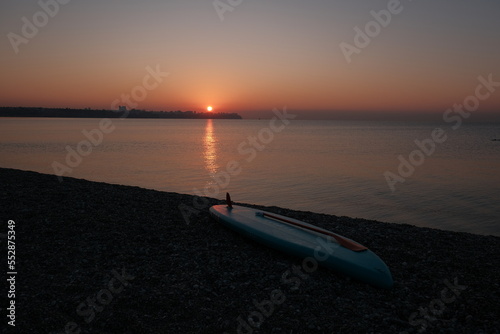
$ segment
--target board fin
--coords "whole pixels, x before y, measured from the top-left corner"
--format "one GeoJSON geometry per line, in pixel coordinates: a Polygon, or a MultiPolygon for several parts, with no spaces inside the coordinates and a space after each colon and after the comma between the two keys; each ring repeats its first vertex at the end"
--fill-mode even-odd
{"type": "Polygon", "coordinates": [[[226,201],[228,209],[232,209],[233,208],[231,198],[229,193],[227,191],[226,196],[226,201]]]}

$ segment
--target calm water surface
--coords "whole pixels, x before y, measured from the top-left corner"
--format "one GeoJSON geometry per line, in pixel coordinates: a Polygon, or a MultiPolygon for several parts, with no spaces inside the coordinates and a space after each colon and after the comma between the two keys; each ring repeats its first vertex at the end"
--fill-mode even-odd
{"type": "MultiPolygon", "coordinates": [[[[116,120],[112,122],[116,127],[114,131],[104,135],[102,144],[94,148],[67,176],[167,191],[194,194],[198,191],[221,199],[228,190],[236,201],[363,218],[481,234],[500,235],[500,141],[490,140],[500,137],[499,124],[467,124],[454,131],[446,124],[316,121],[293,121],[279,133],[264,129],[269,128],[269,120],[116,120]],[[400,155],[407,158],[417,147],[413,141],[431,138],[432,129],[442,127],[448,138],[443,144],[437,144],[435,152],[424,160],[404,183],[397,183],[395,191],[391,191],[384,176],[385,171],[397,173],[400,155]],[[235,160],[241,169],[238,174],[227,177],[228,164],[235,160]]],[[[0,123],[0,166],[54,174],[53,161],[65,164],[68,145],[74,149],[85,138],[81,131],[99,128],[99,119],[55,119],[1,118],[0,123]]]]}

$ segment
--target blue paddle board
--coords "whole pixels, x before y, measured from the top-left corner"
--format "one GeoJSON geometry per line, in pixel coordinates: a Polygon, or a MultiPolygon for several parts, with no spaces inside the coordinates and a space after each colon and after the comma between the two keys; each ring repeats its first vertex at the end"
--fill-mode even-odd
{"type": "Polygon", "coordinates": [[[280,251],[303,258],[311,257],[315,259],[318,264],[366,283],[382,288],[390,288],[393,284],[392,276],[386,264],[374,253],[365,247],[347,238],[304,222],[291,218],[242,206],[215,205],[210,208],[210,214],[221,223],[247,237],[280,251]],[[355,250],[349,249],[351,243],[360,247],[355,250]]]}

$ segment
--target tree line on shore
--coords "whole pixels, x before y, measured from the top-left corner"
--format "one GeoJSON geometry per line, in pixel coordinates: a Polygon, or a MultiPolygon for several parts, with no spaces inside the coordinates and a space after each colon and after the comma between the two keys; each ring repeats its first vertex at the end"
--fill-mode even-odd
{"type": "Polygon", "coordinates": [[[69,118],[142,118],[165,119],[241,119],[242,117],[236,113],[214,113],[190,111],[150,111],[131,109],[133,110],[103,110],[86,108],[84,109],[58,108],[24,107],[0,107],[0,117],[46,117],[69,118]]]}

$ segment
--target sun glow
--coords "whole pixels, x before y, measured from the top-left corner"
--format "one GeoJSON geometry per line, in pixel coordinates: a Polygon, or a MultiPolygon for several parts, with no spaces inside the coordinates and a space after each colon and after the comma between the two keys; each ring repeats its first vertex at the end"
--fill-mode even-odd
{"type": "Polygon", "coordinates": [[[207,109],[208,112],[211,112],[213,110],[212,106],[208,106],[207,109]]]}

